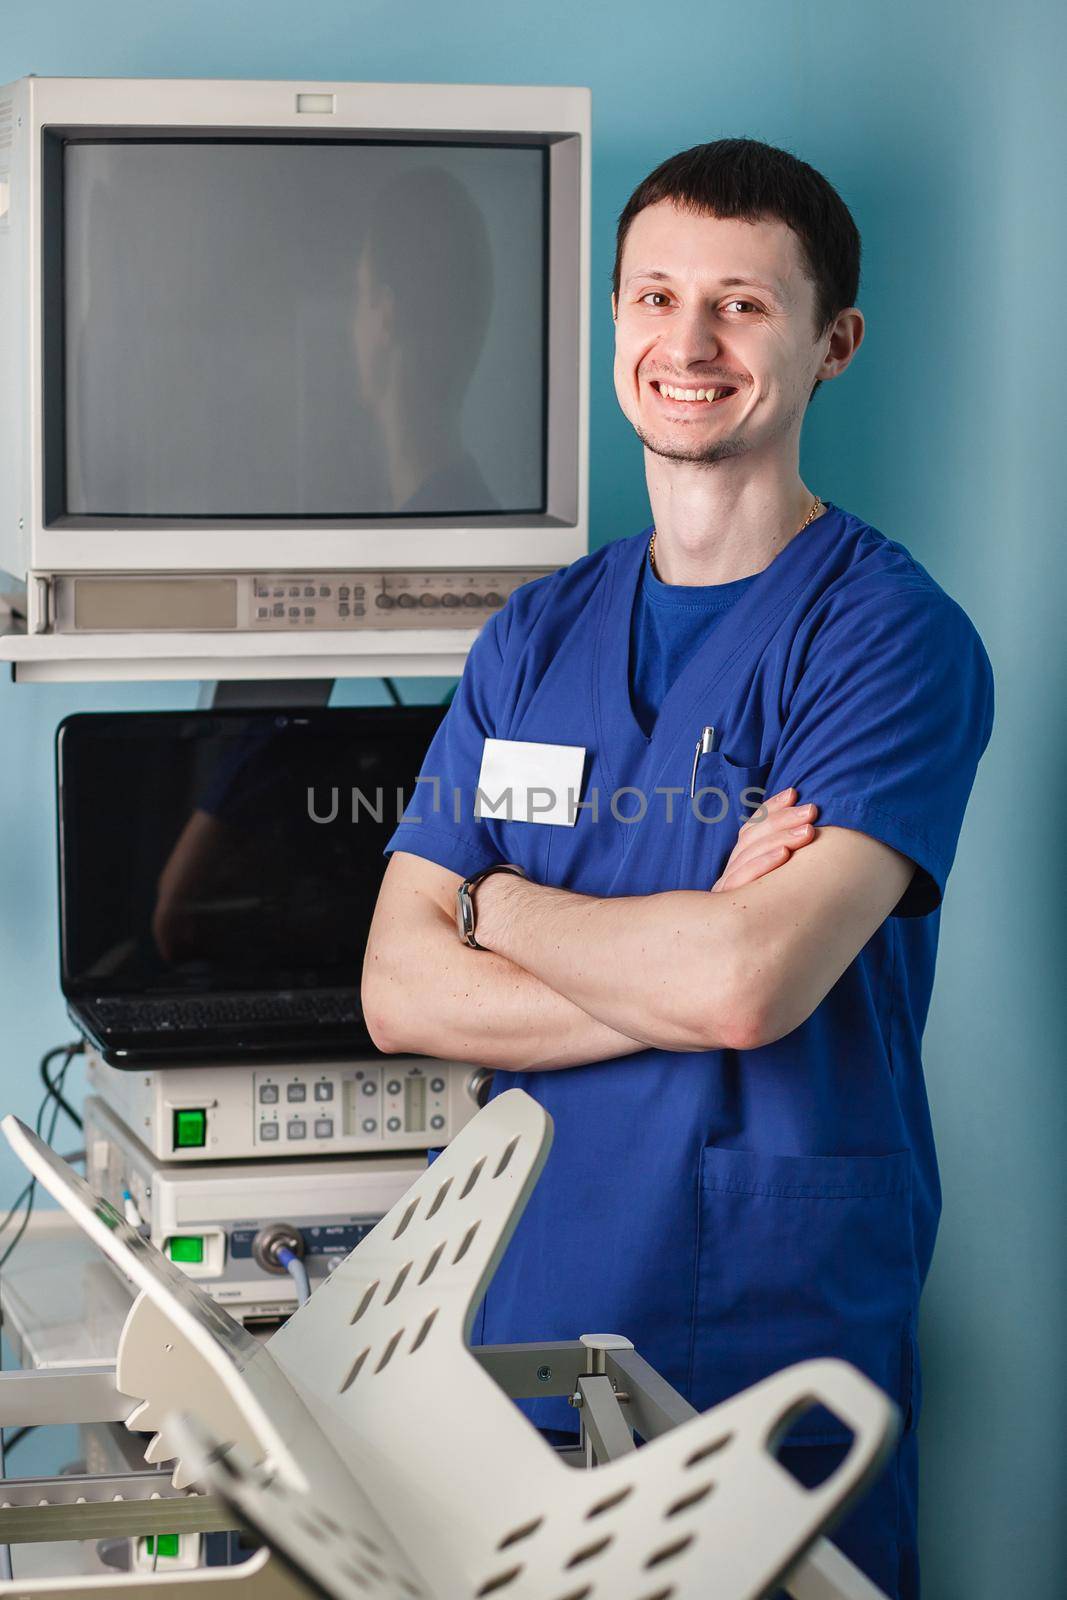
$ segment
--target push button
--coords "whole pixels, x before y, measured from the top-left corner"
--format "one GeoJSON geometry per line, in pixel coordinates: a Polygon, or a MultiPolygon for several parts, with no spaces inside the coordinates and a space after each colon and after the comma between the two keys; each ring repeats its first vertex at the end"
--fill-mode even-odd
{"type": "Polygon", "coordinates": [[[173,1120],[173,1145],[175,1149],[203,1147],[206,1143],[206,1111],[201,1109],[175,1110],[173,1120]]]}
{"type": "Polygon", "coordinates": [[[188,1236],[173,1236],[167,1241],[166,1252],[172,1261],[188,1264],[204,1264],[204,1236],[186,1235],[188,1236]]]}

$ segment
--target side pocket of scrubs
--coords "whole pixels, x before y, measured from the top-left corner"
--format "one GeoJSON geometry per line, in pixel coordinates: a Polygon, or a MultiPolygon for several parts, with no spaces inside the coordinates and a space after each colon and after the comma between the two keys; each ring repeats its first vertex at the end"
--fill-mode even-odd
{"type": "MultiPolygon", "coordinates": [[[[909,1337],[918,1297],[911,1210],[912,1157],[907,1150],[880,1155],[782,1156],[708,1146],[702,1150],[699,1183],[697,1278],[695,1286],[691,1402],[701,1411],[792,1363],[813,1357],[834,1356],[850,1361],[882,1387],[906,1414],[912,1402],[913,1366],[909,1337]]],[[[821,1408],[804,1419],[803,1431],[790,1436],[794,1444],[847,1438],[839,1423],[821,1408]]]]}
{"type": "Polygon", "coordinates": [[[720,752],[713,752],[699,757],[693,777],[694,796],[690,797],[689,790],[676,799],[674,832],[678,838],[676,888],[709,890],[720,875],[736,844],[741,827],[756,813],[766,796],[766,785],[772,765],[771,761],[747,766],[737,766],[720,752]]]}

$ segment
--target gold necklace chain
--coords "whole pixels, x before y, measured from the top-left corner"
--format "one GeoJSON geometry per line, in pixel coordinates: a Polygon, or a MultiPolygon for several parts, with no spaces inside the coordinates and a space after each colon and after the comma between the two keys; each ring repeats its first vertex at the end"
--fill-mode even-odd
{"type": "MultiPolygon", "coordinates": [[[[816,498],[805,520],[797,531],[797,535],[805,529],[814,519],[822,503],[820,499],[816,498]]],[[[649,547],[649,559],[652,571],[655,576],[659,576],[655,565],[654,552],[656,533],[654,526],[649,547]]]]}

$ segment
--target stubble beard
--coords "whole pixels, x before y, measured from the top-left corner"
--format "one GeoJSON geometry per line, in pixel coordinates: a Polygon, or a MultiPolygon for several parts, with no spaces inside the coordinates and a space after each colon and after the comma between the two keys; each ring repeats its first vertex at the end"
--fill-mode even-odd
{"type": "Polygon", "coordinates": [[[676,461],[710,465],[723,460],[735,458],[747,453],[751,447],[743,438],[717,439],[687,449],[666,443],[647,433],[635,423],[635,431],[645,448],[662,458],[676,461]]]}

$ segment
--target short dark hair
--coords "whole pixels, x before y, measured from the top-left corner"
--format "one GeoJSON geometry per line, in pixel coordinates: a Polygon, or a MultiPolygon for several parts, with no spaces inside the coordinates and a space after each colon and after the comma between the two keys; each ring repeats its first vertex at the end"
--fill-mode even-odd
{"type": "MultiPolygon", "coordinates": [[[[852,216],[838,192],[818,171],[789,152],[753,139],[733,138],[696,145],[665,160],[637,186],[618,219],[612,289],[618,306],[623,249],[630,225],[640,210],[665,199],[684,210],[747,221],[778,219],[788,225],[798,237],[801,259],[815,291],[815,338],[825,331],[841,311],[856,305],[860,282],[861,238],[852,216]]],[[[821,386],[817,379],[811,395],[821,386]]]]}

